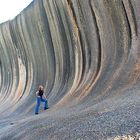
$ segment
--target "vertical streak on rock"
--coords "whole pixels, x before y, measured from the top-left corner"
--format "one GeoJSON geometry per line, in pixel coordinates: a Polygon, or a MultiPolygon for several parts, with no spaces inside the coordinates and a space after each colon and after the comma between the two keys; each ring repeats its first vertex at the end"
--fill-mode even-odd
{"type": "Polygon", "coordinates": [[[72,75],[71,81],[68,81],[72,83],[71,84],[67,93],[65,97],[61,99],[59,103],[62,103],[63,105],[63,100],[66,104],[67,99],[70,100],[73,98],[75,91],[80,83],[83,68],[82,65],[83,61],[82,54],[81,46],[79,36],[79,32],[77,24],[75,20],[75,19],[74,15],[71,1],[62,1],[62,2],[65,7],[66,17],[67,15],[66,20],[67,24],[66,26],[64,22],[65,27],[66,31],[68,27],[68,31],[69,30],[66,35],[68,40],[69,37],[68,43],[68,47],[70,55],[70,58],[66,57],[66,59],[70,59],[70,65],[71,63],[70,70],[72,75]]]}
{"type": "Polygon", "coordinates": [[[133,7],[131,3],[131,0],[123,0],[122,2],[124,7],[125,13],[126,11],[126,16],[128,20],[128,23],[130,27],[132,34],[131,32],[132,38],[133,40],[133,37],[137,37],[137,25],[134,13],[133,7]]]}
{"type": "MultiPolygon", "coordinates": [[[[95,79],[97,77],[101,67],[101,65],[102,57],[101,59],[102,54],[102,50],[101,46],[100,35],[99,28],[97,22],[95,13],[91,5],[91,4],[90,2],[90,7],[92,12],[93,18],[95,22],[96,30],[97,30],[96,33],[97,31],[97,36],[99,44],[98,49],[98,59],[97,57],[98,61],[97,68],[97,72],[95,76],[95,79]]],[[[89,1],[90,1],[91,0],[89,0],[89,1]]]]}
{"type": "MultiPolygon", "coordinates": [[[[18,43],[16,42],[22,42],[21,41],[21,37],[20,39],[19,36],[17,40],[15,33],[11,24],[10,22],[9,28],[11,39],[13,43],[12,48],[13,48],[13,52],[12,50],[15,59],[13,59],[17,61],[13,63],[13,69],[12,67],[13,72],[13,76],[12,80],[13,78],[11,93],[10,95],[14,103],[15,103],[23,96],[26,85],[26,81],[27,81],[26,77],[27,73],[26,75],[26,69],[25,65],[26,57],[25,59],[26,55],[24,53],[24,48],[20,49],[18,47],[18,43]],[[18,81],[15,80],[16,76],[18,80],[18,81]],[[17,52],[14,51],[18,50],[17,51],[17,52]],[[20,51],[23,50],[22,52],[20,51]],[[15,88],[16,86],[16,90],[15,88]],[[12,97],[13,96],[15,97],[12,97]]],[[[21,43],[20,44],[19,46],[23,47],[23,44],[21,43]]]]}
{"type": "Polygon", "coordinates": [[[1,89],[2,77],[2,72],[1,67],[2,69],[1,57],[0,59],[0,91],[1,89]]]}
{"type": "Polygon", "coordinates": [[[12,50],[11,44],[12,46],[11,38],[9,34],[9,22],[6,23],[8,24],[3,24],[3,25],[0,30],[1,30],[0,41],[1,39],[1,47],[0,45],[2,53],[1,54],[2,57],[1,58],[3,62],[2,75],[3,73],[3,80],[2,84],[3,88],[2,91],[4,92],[3,97],[3,101],[6,100],[10,93],[9,93],[11,89],[12,85],[12,77],[13,75],[12,70],[13,63],[14,61],[12,52],[11,54],[12,50]],[[5,47],[6,46],[8,47],[5,47]]]}
{"type": "Polygon", "coordinates": [[[86,82],[86,87],[83,89],[82,89],[81,93],[78,99],[78,101],[80,97],[80,101],[81,100],[86,96],[89,94],[90,94],[90,92],[94,87],[94,86],[98,79],[100,75],[101,69],[102,53],[101,42],[100,37],[100,33],[97,20],[96,21],[97,15],[95,13],[93,8],[94,6],[91,0],[89,0],[88,3],[89,3],[89,7],[91,11],[92,16],[94,23],[96,36],[97,36],[96,40],[97,42],[97,46],[96,46],[98,51],[96,53],[96,58],[93,59],[97,59],[96,69],[95,74],[90,80],[87,84],[86,82]]]}
{"type": "Polygon", "coordinates": [[[83,56],[82,58],[83,51],[82,53],[80,38],[78,26],[76,20],[75,13],[74,15],[74,10],[72,5],[72,1],[67,1],[68,11],[72,26],[73,30],[72,28],[72,39],[74,40],[72,40],[74,44],[73,43],[74,47],[73,45],[74,49],[75,61],[75,67],[74,65],[75,70],[75,74],[74,78],[75,76],[73,83],[73,87],[72,85],[71,90],[70,92],[74,94],[74,89],[75,91],[77,87],[78,89],[78,86],[80,83],[81,78],[83,69],[82,65],[83,63],[83,56]]]}
{"type": "Polygon", "coordinates": [[[128,32],[130,35],[130,40],[129,51],[130,51],[132,43],[132,34],[131,25],[129,21],[125,7],[123,2],[122,1],[122,6],[123,6],[126,19],[126,20],[128,24],[128,32]]]}

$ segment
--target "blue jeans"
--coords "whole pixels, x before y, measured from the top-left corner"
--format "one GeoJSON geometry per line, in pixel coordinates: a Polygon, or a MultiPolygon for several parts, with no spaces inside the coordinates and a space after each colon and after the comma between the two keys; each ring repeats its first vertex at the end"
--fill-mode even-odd
{"type": "Polygon", "coordinates": [[[42,97],[37,97],[37,102],[35,110],[35,113],[38,113],[39,111],[40,103],[43,102],[44,102],[44,109],[48,109],[48,103],[47,99],[43,99],[42,97]]]}

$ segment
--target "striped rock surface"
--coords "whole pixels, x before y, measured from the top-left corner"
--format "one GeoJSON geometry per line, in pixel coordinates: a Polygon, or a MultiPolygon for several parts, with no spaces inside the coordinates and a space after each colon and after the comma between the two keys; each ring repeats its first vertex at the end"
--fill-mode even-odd
{"type": "Polygon", "coordinates": [[[0,25],[0,139],[12,140],[19,139],[27,140],[34,139],[56,139],[85,139],[93,140],[104,139],[111,139],[121,135],[134,135],[140,132],[140,41],[140,0],[35,0],[15,18],[0,25]],[[36,97],[35,93],[39,85],[43,85],[49,102],[49,110],[42,112],[42,105],[38,116],[33,114],[36,102],[36,97]]]}

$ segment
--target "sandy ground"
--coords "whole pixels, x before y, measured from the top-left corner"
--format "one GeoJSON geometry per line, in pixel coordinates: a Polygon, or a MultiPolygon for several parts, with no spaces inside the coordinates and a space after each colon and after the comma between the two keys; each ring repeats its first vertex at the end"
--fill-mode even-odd
{"type": "Polygon", "coordinates": [[[76,139],[83,140],[107,140],[115,138],[120,138],[116,136],[132,135],[132,136],[140,134],[140,97],[139,90],[135,88],[136,90],[132,89],[126,91],[128,92],[123,95],[117,97],[104,100],[100,103],[93,105],[95,106],[85,108],[81,105],[77,106],[73,106],[60,109],[57,110],[53,108],[51,108],[45,112],[41,110],[39,115],[34,115],[32,111],[26,116],[18,116],[13,118],[1,119],[0,122],[0,139],[3,140],[36,140],[40,139],[45,140],[45,139],[58,140],[78,140],[76,139]]]}

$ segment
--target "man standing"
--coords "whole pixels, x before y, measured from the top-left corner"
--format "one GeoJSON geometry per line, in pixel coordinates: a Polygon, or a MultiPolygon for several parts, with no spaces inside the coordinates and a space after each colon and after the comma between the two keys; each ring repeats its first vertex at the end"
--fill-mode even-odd
{"type": "Polygon", "coordinates": [[[37,98],[37,102],[35,110],[35,114],[38,114],[41,101],[42,102],[44,102],[44,110],[48,109],[48,102],[46,96],[44,94],[44,89],[42,85],[40,85],[37,92],[36,93],[37,98]]]}

